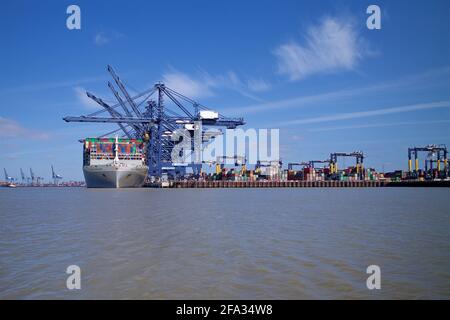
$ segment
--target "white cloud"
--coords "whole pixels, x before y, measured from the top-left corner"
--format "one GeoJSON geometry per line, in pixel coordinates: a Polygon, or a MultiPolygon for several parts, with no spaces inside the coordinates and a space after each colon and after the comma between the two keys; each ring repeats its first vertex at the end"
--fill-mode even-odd
{"type": "Polygon", "coordinates": [[[256,79],[252,78],[247,80],[247,85],[250,90],[256,92],[262,92],[271,89],[271,84],[267,81],[261,78],[256,79]]]}
{"type": "Polygon", "coordinates": [[[304,137],[299,135],[294,135],[296,134],[292,135],[291,134],[290,138],[295,141],[300,141],[304,139],[304,137]]]}
{"type": "Polygon", "coordinates": [[[282,74],[286,75],[292,80],[297,80],[316,73],[330,72],[338,70],[351,70],[357,65],[364,53],[362,41],[350,19],[341,19],[328,17],[323,19],[319,25],[310,27],[307,31],[303,45],[293,41],[279,46],[275,51],[278,61],[278,71],[282,74]]]}
{"type": "Polygon", "coordinates": [[[222,88],[234,91],[245,97],[258,102],[262,102],[262,99],[249,92],[251,90],[248,84],[244,83],[237,74],[233,71],[229,71],[225,74],[213,76],[205,72],[203,73],[203,77],[212,87],[217,88],[222,88]]]}
{"type": "Polygon", "coordinates": [[[106,36],[103,32],[100,32],[95,35],[94,42],[96,45],[101,46],[106,44],[110,42],[110,38],[106,36]]]}
{"type": "Polygon", "coordinates": [[[0,117],[0,138],[21,138],[28,139],[45,140],[49,138],[49,135],[46,133],[30,129],[25,128],[17,122],[13,120],[0,117]]]}
{"type": "Polygon", "coordinates": [[[387,108],[365,111],[353,112],[336,114],[328,116],[322,116],[311,118],[301,119],[284,122],[279,124],[281,126],[307,124],[320,123],[333,121],[346,120],[358,118],[363,118],[370,117],[387,115],[392,114],[410,112],[417,111],[429,109],[442,108],[446,108],[450,107],[450,99],[445,101],[433,102],[410,105],[404,106],[387,108]]]}
{"type": "Polygon", "coordinates": [[[77,100],[85,107],[89,108],[90,109],[97,109],[100,107],[99,106],[96,102],[89,98],[86,94],[86,90],[83,88],[78,86],[74,88],[77,100]]]}
{"type": "Polygon", "coordinates": [[[102,46],[107,44],[114,40],[124,37],[125,36],[121,33],[116,31],[109,31],[107,32],[101,31],[97,33],[94,38],[94,44],[98,46],[102,46]]]}
{"type": "Polygon", "coordinates": [[[290,98],[249,105],[239,106],[226,109],[227,114],[241,115],[288,108],[299,108],[313,105],[319,103],[334,102],[345,99],[372,93],[377,92],[385,92],[399,88],[404,88],[413,89],[414,85],[426,83],[429,84],[433,83],[438,84],[445,83],[450,72],[450,67],[447,66],[437,69],[428,70],[422,73],[415,74],[397,79],[361,87],[346,89],[332,91],[316,94],[290,98]],[[439,82],[437,81],[442,75],[446,78],[439,82]]]}
{"type": "Polygon", "coordinates": [[[244,83],[234,71],[229,71],[224,74],[212,75],[205,71],[198,72],[195,77],[193,77],[179,71],[173,69],[169,72],[163,74],[163,82],[170,88],[190,98],[200,98],[214,96],[217,89],[227,89],[237,92],[243,96],[256,101],[261,102],[264,100],[250,93],[249,90],[256,91],[251,89],[268,90],[270,86],[269,82],[256,81],[252,83],[253,89],[250,85],[250,82],[244,83]]]}
{"type": "Polygon", "coordinates": [[[106,80],[107,78],[105,75],[100,77],[93,77],[75,80],[64,81],[64,80],[49,82],[43,82],[32,84],[28,84],[20,86],[15,87],[7,88],[0,90],[0,94],[14,94],[18,93],[40,91],[49,90],[68,87],[71,87],[82,84],[97,82],[106,80]]]}
{"type": "Polygon", "coordinates": [[[97,46],[101,46],[107,44],[110,40],[110,38],[106,36],[104,32],[100,32],[95,35],[94,42],[97,46]]]}
{"type": "Polygon", "coordinates": [[[197,80],[190,77],[186,74],[178,71],[173,70],[173,71],[163,74],[163,81],[166,86],[188,97],[192,98],[196,98],[205,97],[213,95],[211,88],[212,84],[206,81],[197,80]]]}
{"type": "Polygon", "coordinates": [[[442,120],[420,121],[411,121],[395,122],[385,123],[387,122],[368,124],[354,125],[340,126],[313,128],[308,129],[308,131],[313,132],[338,131],[337,130],[359,129],[374,128],[389,127],[396,126],[394,127],[401,126],[406,126],[413,125],[415,126],[420,125],[435,124],[439,124],[450,123],[450,119],[448,120],[442,120]]]}

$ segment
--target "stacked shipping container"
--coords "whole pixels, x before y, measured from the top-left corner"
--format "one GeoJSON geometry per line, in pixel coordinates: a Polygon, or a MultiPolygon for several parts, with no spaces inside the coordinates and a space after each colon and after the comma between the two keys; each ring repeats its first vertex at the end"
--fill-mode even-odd
{"type": "MultiPolygon", "coordinates": [[[[86,138],[84,141],[84,165],[89,165],[90,159],[103,160],[112,160],[115,156],[115,148],[116,138],[86,138]]],[[[145,145],[142,140],[136,139],[129,139],[119,138],[117,148],[119,159],[136,160],[142,160],[144,157],[145,145]]]]}

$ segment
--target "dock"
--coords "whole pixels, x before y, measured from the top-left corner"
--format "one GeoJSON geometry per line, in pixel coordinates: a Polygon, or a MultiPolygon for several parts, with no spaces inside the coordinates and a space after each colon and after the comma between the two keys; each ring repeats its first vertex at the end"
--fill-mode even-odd
{"type": "Polygon", "coordinates": [[[175,188],[367,188],[390,187],[450,187],[450,181],[401,181],[397,182],[385,181],[333,181],[327,180],[325,181],[177,181],[172,183],[170,187],[175,188]]]}

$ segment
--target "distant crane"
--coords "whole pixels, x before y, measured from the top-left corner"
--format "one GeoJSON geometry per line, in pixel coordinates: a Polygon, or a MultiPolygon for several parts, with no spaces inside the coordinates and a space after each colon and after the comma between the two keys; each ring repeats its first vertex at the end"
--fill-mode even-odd
{"type": "Polygon", "coordinates": [[[33,172],[32,168],[30,168],[31,182],[32,184],[36,184],[39,185],[44,179],[44,178],[39,176],[35,176],[34,172],[33,172]]]}
{"type": "Polygon", "coordinates": [[[257,160],[257,163],[255,167],[255,170],[262,167],[270,167],[275,165],[280,167],[280,169],[282,165],[282,161],[280,160],[257,160]]]}
{"type": "Polygon", "coordinates": [[[14,178],[8,175],[6,169],[4,168],[5,181],[11,183],[13,183],[14,182],[14,178]]]}
{"type": "Polygon", "coordinates": [[[293,170],[295,166],[299,166],[308,167],[310,166],[310,162],[291,162],[293,163],[288,163],[288,170],[291,171],[293,170]]]}
{"type": "Polygon", "coordinates": [[[243,156],[235,155],[233,156],[218,156],[216,159],[216,174],[220,173],[225,166],[227,159],[234,160],[234,166],[241,166],[241,173],[242,175],[246,173],[247,169],[246,164],[246,158],[243,156]]]}
{"type": "Polygon", "coordinates": [[[25,184],[27,180],[22,168],[20,168],[20,171],[22,184],[25,184]]]}
{"type": "Polygon", "coordinates": [[[364,179],[364,170],[363,161],[365,157],[363,152],[361,151],[356,151],[348,153],[343,152],[331,153],[330,156],[330,173],[333,174],[338,174],[338,167],[337,163],[338,157],[354,157],[356,160],[356,167],[357,175],[360,180],[364,179]]]}
{"type": "Polygon", "coordinates": [[[30,167],[31,184],[34,184],[36,180],[35,181],[35,176],[33,171],[30,167]]]}
{"type": "Polygon", "coordinates": [[[282,167],[282,163],[281,159],[277,160],[257,160],[257,162],[255,166],[255,173],[259,175],[269,175],[278,174],[277,171],[279,172],[280,171],[282,167]]]}
{"type": "Polygon", "coordinates": [[[60,175],[55,173],[53,165],[51,165],[52,173],[52,178],[54,182],[55,185],[58,185],[58,180],[61,180],[63,177],[60,175]]]}
{"type": "Polygon", "coordinates": [[[23,184],[28,183],[29,185],[30,181],[30,177],[26,177],[26,176],[22,168],[20,168],[21,178],[23,184]]]}
{"type": "Polygon", "coordinates": [[[313,160],[309,161],[310,166],[311,168],[315,168],[315,164],[317,163],[322,164],[330,164],[331,160],[327,159],[328,160],[313,160]]]}
{"type": "Polygon", "coordinates": [[[424,147],[416,147],[408,148],[408,170],[410,177],[417,178],[419,174],[419,166],[418,153],[423,152],[427,153],[427,160],[425,160],[426,170],[428,172],[428,163],[430,166],[430,171],[433,172],[433,163],[436,163],[436,167],[437,173],[442,175],[446,178],[448,175],[448,151],[446,145],[428,145],[424,147]],[[413,171],[412,164],[412,156],[414,156],[414,162],[415,166],[413,171]],[[443,171],[440,164],[443,163],[443,171]],[[443,172],[441,174],[441,169],[443,172]]]}

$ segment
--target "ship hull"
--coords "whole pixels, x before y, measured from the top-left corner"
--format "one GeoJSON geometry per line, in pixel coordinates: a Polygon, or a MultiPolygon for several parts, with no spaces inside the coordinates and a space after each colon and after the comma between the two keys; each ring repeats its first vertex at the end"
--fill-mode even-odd
{"type": "Polygon", "coordinates": [[[148,172],[148,167],[143,166],[130,168],[128,167],[104,166],[99,165],[97,166],[84,166],[83,171],[85,178],[86,184],[88,188],[135,188],[142,187],[148,172]]]}

